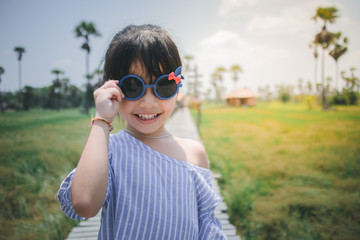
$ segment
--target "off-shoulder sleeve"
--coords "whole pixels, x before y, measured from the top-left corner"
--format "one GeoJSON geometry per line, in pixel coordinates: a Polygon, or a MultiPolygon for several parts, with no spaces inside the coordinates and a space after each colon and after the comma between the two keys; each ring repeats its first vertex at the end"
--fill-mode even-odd
{"type": "MultiPolygon", "coordinates": [[[[56,196],[56,200],[60,203],[60,206],[62,210],[67,216],[76,220],[82,220],[86,219],[82,217],[77,214],[73,208],[71,197],[71,187],[76,168],[69,173],[69,174],[62,182],[56,196]]],[[[110,198],[112,185],[111,181],[113,174],[111,165],[112,153],[112,138],[110,138],[109,147],[109,168],[108,181],[106,195],[104,200],[103,207],[107,205],[110,198]]]]}
{"type": "Polygon", "coordinates": [[[202,174],[195,180],[199,182],[197,185],[198,215],[199,213],[199,239],[205,240],[216,239],[227,239],[223,231],[221,223],[215,216],[214,211],[220,199],[219,195],[213,190],[211,182],[211,173],[207,172],[206,174],[202,174]]]}
{"type": "Polygon", "coordinates": [[[62,210],[67,216],[76,220],[83,220],[86,219],[76,214],[75,210],[73,208],[71,197],[71,186],[74,174],[75,174],[76,168],[69,173],[69,174],[62,182],[56,196],[57,200],[60,204],[60,206],[62,210]]]}
{"type": "MultiPolygon", "coordinates": [[[[82,217],[77,214],[73,208],[73,206],[71,196],[71,187],[73,179],[76,169],[73,169],[69,174],[62,182],[58,191],[56,198],[59,203],[62,210],[67,216],[76,220],[83,220],[86,219],[82,217]]],[[[111,178],[112,174],[110,166],[109,167],[109,173],[107,189],[105,198],[104,203],[106,205],[110,197],[111,189],[111,178]]]]}

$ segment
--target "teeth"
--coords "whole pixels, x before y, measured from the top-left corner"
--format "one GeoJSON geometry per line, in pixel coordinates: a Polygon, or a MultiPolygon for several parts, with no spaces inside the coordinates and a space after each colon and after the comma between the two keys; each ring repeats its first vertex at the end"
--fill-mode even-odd
{"type": "Polygon", "coordinates": [[[138,114],[139,118],[142,120],[151,120],[155,118],[158,114],[148,114],[146,115],[142,114],[138,114]]]}

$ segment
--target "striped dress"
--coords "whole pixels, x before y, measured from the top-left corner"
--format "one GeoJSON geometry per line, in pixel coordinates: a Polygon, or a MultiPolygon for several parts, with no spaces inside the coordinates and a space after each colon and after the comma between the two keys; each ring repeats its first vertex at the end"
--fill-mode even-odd
{"type": "MultiPolygon", "coordinates": [[[[171,158],[154,150],[124,131],[109,136],[109,174],[107,192],[102,208],[101,219],[101,226],[99,232],[98,239],[182,239],[226,239],[220,221],[214,216],[214,210],[219,200],[219,196],[213,190],[211,184],[211,171],[182,161],[171,158]]],[[[76,168],[64,179],[56,196],[66,216],[79,220],[84,220],[73,209],[71,199],[71,184],[76,168]]]]}

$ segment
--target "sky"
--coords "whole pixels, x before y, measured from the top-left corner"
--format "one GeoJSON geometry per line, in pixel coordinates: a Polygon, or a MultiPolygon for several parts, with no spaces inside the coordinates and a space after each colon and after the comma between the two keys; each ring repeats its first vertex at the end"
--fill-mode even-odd
{"type": "MultiPolygon", "coordinates": [[[[100,33],[102,37],[90,37],[90,68],[92,72],[101,65],[104,54],[111,39],[117,31],[130,24],[153,24],[160,25],[169,32],[179,49],[181,56],[193,55],[192,66],[197,66],[203,91],[210,87],[211,76],[219,66],[228,70],[234,65],[240,65],[243,70],[238,83],[234,85],[230,73],[224,73],[225,94],[234,89],[246,87],[257,92],[259,87],[267,86],[271,89],[280,84],[297,86],[299,80],[315,82],[315,77],[313,51],[309,46],[315,35],[321,30],[322,24],[311,19],[318,7],[338,7],[340,16],[336,23],[327,26],[330,32],[342,32],[349,40],[347,53],[339,59],[339,70],[348,72],[351,67],[356,67],[355,75],[360,76],[360,0],[304,0],[300,1],[278,0],[185,0],[181,1],[167,0],[106,0],[102,1],[88,0],[64,0],[60,1],[38,0],[0,0],[0,65],[5,69],[0,87],[2,91],[14,91],[18,89],[18,62],[14,47],[21,46],[26,49],[21,62],[23,86],[41,87],[50,85],[56,77],[50,72],[54,69],[61,69],[72,84],[82,87],[85,82],[85,51],[80,48],[83,41],[75,36],[74,29],[82,21],[93,22],[100,33]]],[[[325,76],[335,77],[335,61],[327,56],[325,63],[325,76]]],[[[316,80],[321,81],[319,71],[316,80]]]]}

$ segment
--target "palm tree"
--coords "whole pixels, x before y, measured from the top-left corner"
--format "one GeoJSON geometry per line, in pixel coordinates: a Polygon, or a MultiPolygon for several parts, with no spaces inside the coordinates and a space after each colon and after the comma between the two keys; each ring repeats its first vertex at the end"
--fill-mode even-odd
{"type": "Polygon", "coordinates": [[[215,73],[217,72],[211,74],[211,85],[212,85],[215,92],[215,101],[218,101],[220,93],[218,89],[218,81],[217,83],[218,75],[215,73]]]}
{"type": "Polygon", "coordinates": [[[322,67],[321,71],[322,89],[322,98],[323,110],[328,109],[328,106],[326,101],[325,92],[325,74],[324,76],[325,68],[325,53],[329,46],[333,43],[334,39],[334,34],[329,32],[326,30],[326,26],[324,25],[321,31],[315,37],[314,42],[315,42],[321,46],[323,50],[322,53],[322,67]]]}
{"type": "Polygon", "coordinates": [[[223,73],[226,71],[225,68],[221,67],[217,67],[217,68],[213,74],[211,76],[211,83],[213,86],[216,94],[216,101],[220,101],[221,99],[221,94],[223,89],[222,85],[223,79],[223,73]]]}
{"type": "Polygon", "coordinates": [[[65,73],[61,70],[59,69],[54,69],[50,72],[54,74],[55,74],[56,77],[54,81],[53,80],[52,90],[55,98],[54,101],[55,104],[54,105],[59,112],[60,108],[60,97],[62,85],[62,83],[59,78],[59,74],[60,75],[65,73]]]}
{"type": "MultiPolygon", "coordinates": [[[[338,91],[338,74],[339,76],[338,67],[338,60],[342,55],[346,53],[347,49],[348,48],[343,45],[339,44],[338,41],[339,40],[341,36],[341,32],[340,32],[336,34],[336,40],[334,44],[334,48],[329,52],[329,55],[334,59],[336,64],[335,77],[335,89],[337,93],[338,91]]],[[[346,44],[348,43],[348,38],[346,37],[343,38],[343,43],[346,44]]]]}
{"type": "Polygon", "coordinates": [[[306,88],[308,96],[309,95],[311,95],[312,91],[312,85],[311,81],[308,81],[306,84],[306,88]]]}
{"type": "Polygon", "coordinates": [[[94,86],[96,88],[98,88],[102,86],[104,82],[103,75],[104,74],[103,70],[98,68],[98,69],[95,70],[92,75],[93,77],[93,78],[97,79],[97,81],[94,86]]]}
{"type": "Polygon", "coordinates": [[[338,9],[335,7],[328,7],[326,8],[318,7],[316,11],[316,14],[312,17],[316,22],[319,18],[320,19],[324,22],[324,26],[326,26],[327,23],[335,23],[335,22],[339,16],[338,14],[337,16],[338,9]]]}
{"type": "Polygon", "coordinates": [[[359,88],[360,84],[360,80],[356,77],[354,73],[356,70],[357,69],[353,67],[351,68],[350,69],[350,76],[345,76],[346,72],[344,71],[341,72],[341,75],[345,82],[346,82],[346,86],[348,90],[352,92],[354,91],[356,87],[359,88]]]}
{"type": "Polygon", "coordinates": [[[19,102],[19,108],[21,105],[21,91],[22,87],[21,74],[21,61],[24,51],[25,53],[25,48],[23,47],[18,46],[14,48],[14,51],[18,53],[18,60],[19,64],[18,67],[19,65],[18,72],[19,88],[19,100],[18,98],[19,102]]]}
{"type": "Polygon", "coordinates": [[[343,92],[345,99],[346,103],[352,105],[356,104],[358,100],[359,96],[360,84],[360,80],[354,73],[356,69],[353,67],[351,68],[350,69],[350,76],[345,76],[347,75],[345,71],[343,71],[341,72],[341,76],[346,83],[345,87],[343,88],[343,92]]]}
{"type": "Polygon", "coordinates": [[[186,86],[187,94],[190,95],[194,95],[194,82],[192,81],[192,77],[194,77],[190,74],[194,71],[194,68],[192,66],[192,62],[194,59],[195,58],[191,55],[185,55],[184,58],[184,62],[183,66],[184,66],[182,70],[184,75],[186,75],[186,82],[187,82],[186,86]]]}
{"type": "Polygon", "coordinates": [[[96,36],[101,36],[101,35],[97,30],[95,26],[92,22],[87,22],[83,21],[78,25],[77,25],[75,29],[76,37],[84,38],[84,42],[81,47],[83,49],[86,51],[86,77],[87,81],[86,85],[85,104],[84,109],[86,114],[88,114],[89,108],[89,100],[87,96],[89,96],[90,88],[89,84],[90,86],[89,80],[90,82],[89,63],[89,57],[90,51],[89,38],[91,35],[96,36]]]}
{"type": "Polygon", "coordinates": [[[225,73],[226,69],[224,67],[221,66],[217,67],[217,68],[215,72],[216,73],[218,77],[218,81],[221,82],[223,82],[223,74],[225,73]]]}
{"type": "Polygon", "coordinates": [[[194,96],[195,98],[199,98],[200,94],[200,89],[202,86],[202,82],[198,80],[203,76],[198,72],[198,66],[195,64],[193,68],[192,70],[191,68],[192,75],[187,75],[189,79],[189,77],[194,80],[190,82],[189,83],[189,87],[192,91],[191,93],[189,90],[189,94],[194,96]]]}
{"type": "Polygon", "coordinates": [[[300,95],[304,95],[304,88],[303,84],[304,80],[301,78],[299,78],[298,81],[298,87],[297,85],[299,92],[300,95]]]}
{"type": "Polygon", "coordinates": [[[193,56],[189,55],[185,55],[184,58],[185,59],[184,70],[185,71],[187,72],[191,70],[190,63],[194,58],[193,56]]]}
{"type": "Polygon", "coordinates": [[[64,72],[62,70],[58,69],[54,69],[50,72],[54,74],[55,74],[56,78],[56,80],[59,80],[59,76],[60,74],[64,74],[64,72]]]}
{"type": "MultiPolygon", "coordinates": [[[[0,104],[1,112],[5,111],[4,110],[2,102],[2,98],[1,87],[0,89],[0,104]]],[[[4,74],[5,71],[3,67],[1,65],[0,67],[0,87],[1,85],[1,75],[4,74]]]]}
{"type": "Polygon", "coordinates": [[[1,84],[1,75],[4,74],[5,71],[3,67],[1,65],[0,67],[0,86],[1,84]]]}
{"type": "Polygon", "coordinates": [[[317,19],[321,19],[323,22],[323,26],[321,31],[315,36],[314,43],[319,44],[322,48],[323,49],[322,56],[322,68],[321,72],[322,86],[322,100],[323,110],[328,109],[328,106],[326,101],[325,92],[325,77],[324,72],[325,64],[324,60],[325,54],[326,49],[333,43],[334,39],[334,34],[327,31],[326,26],[327,23],[334,23],[339,16],[337,14],[338,10],[334,7],[330,7],[326,8],[318,7],[316,13],[313,17],[314,20],[317,21],[317,19]]]}
{"type": "MultiPolygon", "coordinates": [[[[309,47],[314,49],[313,55],[314,57],[314,85],[316,86],[318,83],[317,77],[318,75],[318,44],[313,41],[312,42],[309,46],[309,47]]],[[[312,92],[308,93],[311,94],[311,93],[312,92]]],[[[316,88],[315,91],[316,93],[316,88]]]]}
{"type": "Polygon", "coordinates": [[[70,79],[66,77],[61,79],[60,99],[60,107],[65,107],[65,108],[70,106],[70,101],[69,101],[72,96],[70,94],[70,89],[69,85],[70,79]]]}
{"type": "Polygon", "coordinates": [[[234,88],[235,90],[236,88],[236,86],[239,79],[239,73],[242,73],[243,71],[240,65],[233,65],[232,67],[231,65],[230,72],[234,73],[233,74],[234,88]]]}

